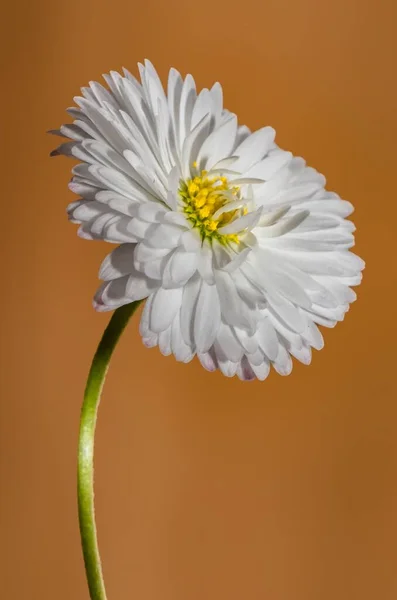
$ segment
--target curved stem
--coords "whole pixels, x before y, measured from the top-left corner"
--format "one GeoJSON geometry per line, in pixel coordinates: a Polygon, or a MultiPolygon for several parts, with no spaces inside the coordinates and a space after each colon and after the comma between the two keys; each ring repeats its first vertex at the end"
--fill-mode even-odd
{"type": "Polygon", "coordinates": [[[121,306],[114,312],[95,353],[87,381],[81,413],[78,452],[78,505],[81,540],[84,558],[86,574],[91,600],[106,600],[106,595],[97,540],[94,505],[94,444],[97,413],[102,389],[112,354],[121,335],[130,318],[140,303],[140,301],[121,306]]]}

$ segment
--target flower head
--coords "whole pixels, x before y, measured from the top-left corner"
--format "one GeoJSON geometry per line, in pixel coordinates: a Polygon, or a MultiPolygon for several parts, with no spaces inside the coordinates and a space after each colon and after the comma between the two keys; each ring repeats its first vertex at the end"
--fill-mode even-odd
{"type": "Polygon", "coordinates": [[[254,132],[238,124],[236,116],[223,108],[221,85],[197,93],[192,75],[184,78],[173,68],[169,73],[167,95],[152,64],[148,61],[140,66],[140,83],[127,71],[105,75],[109,90],[92,81],[75,100],[78,107],[67,110],[75,121],[56,132],[69,140],[52,153],[69,155],[82,161],[74,169],[70,189],[81,197],[67,207],[70,220],[80,224],[79,235],[87,240],[100,239],[120,245],[102,263],[99,276],[104,282],[95,294],[94,307],[101,311],[112,310],[127,303],[147,298],[139,327],[146,346],[159,346],[162,353],[188,363],[196,354],[207,370],[219,369],[227,376],[237,375],[244,380],[267,378],[271,364],[279,374],[289,374],[292,367],[291,355],[307,365],[311,361],[311,348],[321,349],[323,340],[317,325],[332,327],[341,320],[356,296],[351,287],[360,283],[364,262],[348,250],[354,245],[353,224],[345,218],[354,210],[351,204],[324,189],[325,178],[301,159],[275,145],[275,130],[268,126],[254,132]]]}

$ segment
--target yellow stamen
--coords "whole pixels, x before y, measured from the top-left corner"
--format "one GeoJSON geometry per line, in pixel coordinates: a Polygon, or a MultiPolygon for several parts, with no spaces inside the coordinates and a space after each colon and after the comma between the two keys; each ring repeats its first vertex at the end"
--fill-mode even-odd
{"type": "Polygon", "coordinates": [[[199,212],[199,215],[201,219],[205,219],[209,216],[211,211],[210,206],[206,205],[208,206],[204,206],[199,212]]]}
{"type": "Polygon", "coordinates": [[[196,208],[201,208],[205,205],[207,201],[205,196],[200,194],[202,193],[200,192],[198,196],[197,196],[195,200],[195,204],[196,208]]]}
{"type": "Polygon", "coordinates": [[[199,191],[200,188],[199,187],[195,182],[191,181],[188,185],[188,191],[191,196],[195,194],[199,191]]]}
{"type": "Polygon", "coordinates": [[[204,223],[209,231],[214,231],[216,230],[218,225],[218,221],[212,220],[205,220],[204,223]]]}
{"type": "Polygon", "coordinates": [[[231,202],[241,199],[239,186],[230,187],[226,176],[216,176],[208,178],[208,171],[202,170],[199,174],[197,171],[197,162],[192,163],[196,173],[194,177],[182,182],[179,191],[180,196],[184,204],[184,211],[187,218],[191,222],[194,227],[199,229],[202,238],[215,239],[224,244],[231,243],[239,243],[239,238],[238,234],[222,234],[218,233],[218,228],[233,221],[240,216],[247,213],[247,207],[235,209],[225,210],[217,220],[212,217],[219,209],[226,206],[231,202]],[[227,196],[223,193],[227,191],[227,196]]]}

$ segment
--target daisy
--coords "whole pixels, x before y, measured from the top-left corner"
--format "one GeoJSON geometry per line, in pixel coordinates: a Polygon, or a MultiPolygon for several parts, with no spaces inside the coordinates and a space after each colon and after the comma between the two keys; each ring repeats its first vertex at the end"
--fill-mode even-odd
{"type": "Polygon", "coordinates": [[[236,115],[224,109],[220,83],[197,93],[193,76],[182,77],[175,69],[170,69],[166,93],[152,64],[148,61],[139,66],[140,83],[126,69],[123,76],[115,72],[104,76],[108,89],[93,81],[75,100],[78,107],[67,109],[74,121],[53,132],[70,139],[52,153],[75,157],[82,162],[74,168],[70,189],[81,198],[67,207],[70,221],[80,224],[78,235],[89,240],[101,239],[119,245],[104,259],[98,276],[104,281],[94,296],[94,307],[100,311],[111,311],[130,302],[146,299],[139,329],[146,347],[158,346],[164,355],[173,354],[178,361],[188,362],[196,355],[209,372],[219,368],[225,376],[237,375],[241,380],[266,379],[271,366],[284,376],[292,370],[292,356],[307,365],[311,360],[311,348],[322,349],[324,340],[317,326],[333,327],[345,314],[356,296],[352,288],[360,283],[364,262],[349,250],[354,244],[354,224],[345,218],[353,212],[353,205],[324,189],[325,178],[302,159],[276,146],[274,129],[266,126],[252,133],[246,126],[239,126],[236,115]]]}

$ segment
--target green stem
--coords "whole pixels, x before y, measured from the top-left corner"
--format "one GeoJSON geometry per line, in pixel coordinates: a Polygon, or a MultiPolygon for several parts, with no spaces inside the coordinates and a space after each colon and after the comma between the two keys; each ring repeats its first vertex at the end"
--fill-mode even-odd
{"type": "Polygon", "coordinates": [[[86,386],[81,414],[78,453],[78,504],[81,541],[84,558],[86,574],[91,600],[106,600],[106,595],[97,540],[94,504],[94,443],[97,414],[101,393],[112,354],[123,331],[132,315],[141,302],[137,301],[118,308],[113,314],[100,342],[92,363],[86,386]]]}

